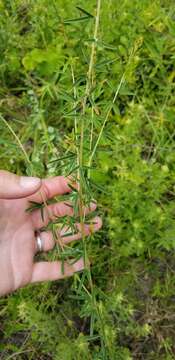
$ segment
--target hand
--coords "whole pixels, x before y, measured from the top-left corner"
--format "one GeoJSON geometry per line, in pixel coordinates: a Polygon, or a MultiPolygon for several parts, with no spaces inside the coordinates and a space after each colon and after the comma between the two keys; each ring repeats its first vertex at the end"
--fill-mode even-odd
{"type": "MultiPolygon", "coordinates": [[[[36,231],[47,225],[51,218],[68,215],[73,216],[73,210],[63,202],[55,203],[47,206],[44,210],[44,222],[41,217],[41,209],[36,209],[29,213],[25,210],[30,207],[30,201],[42,203],[44,197],[47,201],[57,195],[68,193],[72,190],[68,185],[68,180],[62,176],[41,180],[37,178],[23,177],[19,177],[6,171],[0,171],[0,295],[4,295],[28,284],[40,281],[54,280],[73,275],[77,271],[81,271],[84,267],[83,258],[71,265],[65,262],[64,271],[64,276],[61,270],[61,263],[58,261],[48,262],[46,261],[34,262],[34,257],[37,252],[36,239],[35,235],[36,231]]],[[[51,231],[44,231],[40,233],[43,244],[43,251],[49,251],[55,246],[51,231]]],[[[81,229],[80,224],[77,224],[78,233],[62,238],[62,243],[67,243],[81,238],[81,229]]],[[[101,226],[101,218],[95,217],[94,231],[97,231],[101,226]]],[[[92,203],[89,209],[85,209],[85,213],[95,210],[96,204],[92,203]]],[[[89,226],[85,225],[84,229],[85,235],[89,234],[91,230],[89,226]]],[[[62,236],[67,231],[64,228],[59,235],[62,236]]]]}

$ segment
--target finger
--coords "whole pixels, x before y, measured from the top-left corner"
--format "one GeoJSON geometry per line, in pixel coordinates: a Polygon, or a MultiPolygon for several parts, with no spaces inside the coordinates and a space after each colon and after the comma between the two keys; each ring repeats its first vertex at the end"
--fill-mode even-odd
{"type": "MultiPolygon", "coordinates": [[[[58,241],[53,238],[53,234],[52,231],[46,231],[40,232],[40,239],[41,237],[43,251],[48,251],[53,249],[55,245],[55,241],[56,242],[60,243],[60,239],[61,241],[63,246],[71,242],[76,240],[80,240],[82,237],[81,226],[80,224],[76,224],[76,229],[77,227],[78,232],[70,234],[70,228],[69,228],[65,226],[62,230],[57,232],[58,237],[58,241]]],[[[84,235],[87,236],[97,231],[101,228],[102,224],[102,221],[100,217],[95,217],[93,220],[93,230],[92,228],[92,224],[88,225],[84,225],[84,235]]],[[[36,253],[38,252],[37,241],[36,243],[36,253]]]]}
{"type": "Polygon", "coordinates": [[[64,262],[64,274],[62,271],[62,264],[60,261],[46,262],[40,262],[36,263],[33,265],[33,269],[31,283],[45,281],[51,281],[65,278],[71,276],[76,272],[80,271],[84,269],[84,262],[82,258],[70,266],[69,262],[64,262]]]}
{"type": "Polygon", "coordinates": [[[60,235],[63,240],[63,243],[67,244],[73,241],[81,239],[83,235],[85,236],[91,235],[93,233],[99,230],[102,226],[102,219],[99,217],[97,216],[93,218],[91,224],[83,224],[83,229],[82,231],[82,227],[80,223],[75,224],[76,229],[77,227],[78,232],[76,233],[71,233],[70,227],[65,227],[61,230],[60,235]],[[83,234],[82,233],[83,231],[83,234]]]}
{"type": "Polygon", "coordinates": [[[37,193],[32,196],[30,196],[28,200],[40,203],[44,201],[52,198],[57,195],[61,195],[66,193],[70,193],[72,191],[69,185],[71,182],[71,180],[62,176],[57,176],[59,177],[55,177],[47,179],[43,179],[42,181],[42,185],[40,189],[37,193]]]}
{"type": "MultiPolygon", "coordinates": [[[[49,221],[53,221],[58,217],[68,216],[72,216],[75,215],[74,209],[72,208],[71,204],[72,203],[67,201],[65,202],[61,202],[49,205],[43,209],[42,213],[42,217],[41,215],[41,211],[40,209],[34,210],[31,214],[33,225],[35,229],[39,229],[43,227],[48,225],[49,221]]],[[[96,209],[96,205],[93,201],[92,203],[90,203],[89,207],[84,207],[83,212],[84,216],[96,209]]]]}
{"type": "Polygon", "coordinates": [[[14,174],[7,171],[1,170],[0,171],[0,198],[3,199],[16,199],[25,197],[30,195],[34,193],[39,189],[41,185],[41,181],[39,178],[31,177],[18,176],[14,174]]]}
{"type": "MultiPolygon", "coordinates": [[[[50,231],[47,232],[45,231],[41,232],[40,231],[39,237],[40,235],[42,246],[42,251],[48,251],[53,249],[55,245],[55,241],[54,241],[52,232],[50,231]]],[[[36,239],[35,253],[39,252],[39,250],[37,245],[37,241],[36,239]]]]}

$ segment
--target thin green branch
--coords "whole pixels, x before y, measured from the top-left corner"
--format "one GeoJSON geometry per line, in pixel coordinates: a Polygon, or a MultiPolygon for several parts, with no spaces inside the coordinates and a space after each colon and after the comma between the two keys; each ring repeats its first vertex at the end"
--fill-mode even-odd
{"type": "Polygon", "coordinates": [[[107,112],[99,134],[96,142],[93,149],[92,153],[91,153],[89,162],[89,166],[91,166],[92,160],[94,156],[98,145],[100,141],[101,137],[103,133],[104,128],[111,112],[113,106],[116,100],[119,93],[121,87],[124,82],[125,78],[125,73],[124,73],[121,78],[120,82],[115,93],[112,103],[107,112]]]}
{"type": "MultiPolygon", "coordinates": [[[[87,74],[87,80],[86,84],[85,95],[83,99],[82,114],[81,126],[80,133],[80,147],[78,157],[79,155],[79,164],[81,169],[83,166],[83,156],[84,136],[84,117],[86,110],[86,105],[87,101],[92,85],[93,70],[94,64],[95,55],[96,51],[97,39],[99,25],[100,13],[101,4],[101,0],[98,0],[97,3],[96,19],[95,23],[94,34],[94,40],[92,43],[91,51],[90,60],[89,66],[87,74]]],[[[79,179],[80,183],[79,191],[80,193],[80,206],[79,204],[80,210],[80,216],[82,227],[82,233],[83,231],[83,224],[84,216],[82,208],[83,210],[83,189],[82,182],[81,178],[79,179]]]]}
{"type": "Polygon", "coordinates": [[[127,65],[126,63],[126,68],[122,76],[120,81],[113,98],[112,103],[109,108],[104,119],[104,121],[100,130],[100,132],[98,136],[97,140],[95,144],[92,152],[90,156],[89,163],[88,165],[91,166],[93,158],[97,149],[99,143],[101,139],[105,126],[107,122],[112,109],[114,104],[115,103],[118,96],[120,90],[122,86],[125,81],[125,78],[127,70],[132,58],[135,53],[137,49],[137,48],[134,44],[134,46],[131,50],[130,55],[128,61],[127,65]]]}
{"type": "Polygon", "coordinates": [[[20,148],[21,149],[28,164],[31,165],[30,159],[29,158],[24,148],[24,147],[21,142],[19,138],[14,131],[7,121],[6,121],[2,115],[0,113],[0,118],[5,125],[11,133],[15,139],[20,148]]]}

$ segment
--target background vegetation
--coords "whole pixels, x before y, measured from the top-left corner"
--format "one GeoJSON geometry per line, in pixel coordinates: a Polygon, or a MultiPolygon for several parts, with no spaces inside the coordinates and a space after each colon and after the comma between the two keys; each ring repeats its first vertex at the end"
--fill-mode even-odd
{"type": "MultiPolygon", "coordinates": [[[[92,195],[99,203],[98,213],[103,217],[103,228],[99,233],[88,238],[84,244],[77,243],[69,249],[78,255],[86,250],[91,263],[91,271],[67,280],[30,286],[0,300],[0,359],[108,360],[147,360],[175,360],[175,220],[175,151],[175,95],[175,0],[115,0],[101,1],[98,25],[95,17],[100,1],[66,0],[0,0],[0,167],[21,174],[33,174],[44,177],[79,172],[82,179],[82,188],[87,198],[92,195]],[[26,160],[11,130],[20,140],[30,160],[30,165],[26,160]]],[[[57,249],[46,257],[60,256],[57,249]]]]}

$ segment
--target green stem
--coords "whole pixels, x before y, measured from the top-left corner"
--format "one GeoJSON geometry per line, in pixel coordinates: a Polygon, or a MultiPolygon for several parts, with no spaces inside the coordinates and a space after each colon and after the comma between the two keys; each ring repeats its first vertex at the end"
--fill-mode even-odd
{"type": "Polygon", "coordinates": [[[23,153],[28,164],[31,166],[31,163],[29,158],[20,140],[12,128],[9,124],[3,117],[0,113],[0,118],[2,121],[12,134],[16,141],[23,153]]]}
{"type": "Polygon", "coordinates": [[[86,111],[86,107],[87,101],[92,85],[93,73],[93,69],[96,50],[97,38],[99,25],[100,13],[101,4],[101,0],[98,0],[97,3],[96,18],[95,22],[94,35],[94,40],[92,44],[91,51],[89,66],[87,74],[87,79],[85,93],[83,100],[82,109],[82,116],[80,132],[80,138],[79,159],[79,167],[80,165],[79,174],[79,203],[80,219],[82,235],[82,239],[84,244],[84,255],[85,265],[88,265],[88,261],[86,251],[85,239],[84,228],[84,224],[83,203],[83,183],[81,175],[81,170],[83,167],[83,158],[84,136],[84,118],[86,111]]]}

